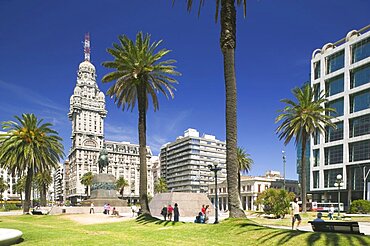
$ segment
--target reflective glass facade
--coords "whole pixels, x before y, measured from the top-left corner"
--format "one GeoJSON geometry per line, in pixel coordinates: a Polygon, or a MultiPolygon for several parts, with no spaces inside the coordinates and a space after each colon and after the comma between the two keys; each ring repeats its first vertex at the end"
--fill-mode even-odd
{"type": "Polygon", "coordinates": [[[370,108],[370,90],[366,90],[359,93],[352,95],[351,96],[351,100],[350,111],[351,113],[356,112],[370,108]]]}
{"type": "Polygon", "coordinates": [[[340,98],[340,99],[333,101],[329,102],[327,105],[328,108],[332,108],[336,111],[330,112],[328,112],[329,115],[335,117],[343,116],[344,112],[344,103],[343,98],[340,98]]]}
{"type": "Polygon", "coordinates": [[[350,119],[349,122],[350,128],[349,137],[355,137],[363,135],[370,134],[370,115],[368,114],[366,115],[350,119]]]}
{"type": "Polygon", "coordinates": [[[370,82],[370,64],[367,64],[351,71],[351,89],[365,84],[370,82]]]}
{"type": "Polygon", "coordinates": [[[314,63],[314,79],[316,79],[320,78],[321,74],[321,70],[320,66],[321,64],[319,60],[318,62],[314,63]]]}
{"type": "Polygon", "coordinates": [[[352,46],[352,62],[354,63],[358,61],[362,60],[370,56],[370,37],[359,42],[352,46]]]}
{"type": "Polygon", "coordinates": [[[313,171],[313,188],[319,188],[319,171],[313,171]]]}
{"type": "Polygon", "coordinates": [[[327,96],[331,96],[337,94],[341,92],[343,92],[344,88],[344,78],[343,74],[342,74],[338,76],[333,78],[326,81],[326,86],[325,91],[326,89],[326,94],[327,96]]]}
{"type": "Polygon", "coordinates": [[[329,165],[343,163],[343,145],[336,145],[338,146],[334,146],[325,148],[325,165],[329,165]]]}
{"type": "Polygon", "coordinates": [[[352,162],[366,160],[370,160],[370,140],[364,140],[366,141],[362,141],[351,143],[349,145],[349,150],[350,154],[349,161],[352,162]]]}
{"type": "Polygon", "coordinates": [[[327,188],[331,187],[335,187],[336,178],[338,174],[339,174],[343,175],[343,171],[340,167],[340,169],[336,169],[324,170],[324,187],[327,188]]]}
{"type": "Polygon", "coordinates": [[[336,128],[330,127],[326,127],[326,137],[325,141],[328,142],[330,142],[339,140],[343,139],[343,122],[338,122],[340,123],[336,123],[336,128]]]}
{"type": "Polygon", "coordinates": [[[326,62],[327,68],[327,74],[331,73],[340,69],[344,67],[344,50],[342,50],[332,55],[327,58],[327,64],[326,62]]]}
{"type": "Polygon", "coordinates": [[[318,166],[320,161],[320,149],[314,149],[313,151],[313,155],[314,167],[318,166]]]}

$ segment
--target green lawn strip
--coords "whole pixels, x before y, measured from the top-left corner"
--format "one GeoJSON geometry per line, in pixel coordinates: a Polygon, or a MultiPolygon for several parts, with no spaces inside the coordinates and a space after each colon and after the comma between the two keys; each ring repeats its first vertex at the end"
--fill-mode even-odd
{"type": "Polygon", "coordinates": [[[332,233],[316,233],[268,228],[260,226],[249,220],[228,219],[217,225],[209,224],[180,223],[166,222],[157,220],[127,221],[114,223],[87,225],[81,225],[60,216],[5,216],[0,218],[0,227],[19,229],[24,233],[24,242],[18,245],[132,245],[242,245],[293,245],[297,246],[308,245],[370,245],[370,237],[349,235],[332,233]]]}

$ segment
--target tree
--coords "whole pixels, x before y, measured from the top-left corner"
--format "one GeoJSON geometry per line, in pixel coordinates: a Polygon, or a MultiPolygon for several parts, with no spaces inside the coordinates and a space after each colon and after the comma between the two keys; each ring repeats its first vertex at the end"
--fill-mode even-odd
{"type": "Polygon", "coordinates": [[[84,173],[80,180],[81,184],[85,186],[86,186],[86,194],[87,196],[91,195],[89,193],[89,187],[91,187],[93,178],[94,176],[92,172],[87,172],[85,173],[84,173]]]}
{"type": "MultiPolygon", "coordinates": [[[[241,202],[238,190],[238,177],[237,148],[237,94],[235,68],[236,27],[236,14],[235,1],[239,7],[241,4],[243,7],[244,17],[246,14],[246,0],[215,0],[216,6],[215,20],[217,22],[220,11],[220,22],[221,28],[220,45],[223,56],[224,68],[225,91],[226,97],[226,158],[227,178],[228,200],[229,216],[233,218],[244,218],[245,214],[241,206],[241,202]]],[[[187,0],[187,10],[191,11],[193,3],[193,0],[187,0]]],[[[205,0],[199,0],[198,16],[200,13],[200,9],[204,4],[205,0]]]]}
{"type": "Polygon", "coordinates": [[[154,192],[156,193],[160,193],[167,192],[168,190],[167,184],[165,179],[164,178],[160,178],[155,182],[154,187],[154,192]]]}
{"type": "Polygon", "coordinates": [[[37,173],[35,177],[35,180],[38,191],[39,189],[40,199],[40,205],[42,206],[46,206],[47,204],[47,194],[48,188],[52,182],[51,170],[47,170],[49,171],[41,172],[37,173]]]}
{"type": "Polygon", "coordinates": [[[273,214],[278,218],[284,218],[287,213],[288,215],[290,208],[290,202],[294,200],[295,194],[292,192],[287,192],[286,190],[280,189],[269,188],[269,189],[263,191],[258,197],[256,203],[258,205],[263,205],[265,213],[269,214],[273,214]]]}
{"type": "Polygon", "coordinates": [[[116,185],[117,189],[121,195],[122,199],[123,198],[123,194],[124,190],[125,187],[129,186],[129,184],[127,180],[123,177],[118,177],[120,178],[116,181],[116,185]]]}
{"type": "Polygon", "coordinates": [[[25,177],[20,177],[14,187],[15,192],[19,194],[20,194],[20,197],[23,204],[22,194],[25,190],[25,184],[26,180],[25,177]]]}
{"type": "Polygon", "coordinates": [[[3,199],[3,192],[9,188],[7,183],[4,181],[2,177],[0,177],[0,201],[4,200],[3,199]]]}
{"type": "Polygon", "coordinates": [[[307,201],[306,194],[307,193],[306,186],[306,158],[305,158],[307,140],[316,133],[317,130],[323,134],[325,133],[325,127],[327,126],[335,128],[336,126],[331,121],[332,117],[330,112],[334,112],[334,109],[322,106],[327,102],[323,91],[319,92],[315,90],[307,83],[303,88],[297,88],[293,89],[293,94],[295,98],[296,102],[288,99],[286,99],[280,101],[287,104],[283,109],[278,112],[282,113],[276,118],[275,123],[281,122],[276,131],[280,140],[284,139],[284,144],[287,145],[294,136],[296,147],[300,143],[302,148],[301,155],[301,182],[302,208],[303,212],[306,212],[306,205],[307,201]]]}
{"type": "Polygon", "coordinates": [[[8,121],[2,123],[3,129],[8,131],[4,134],[0,134],[0,167],[5,168],[21,176],[25,174],[26,178],[25,187],[25,198],[23,210],[24,213],[28,213],[30,206],[31,187],[34,174],[40,172],[45,172],[49,171],[53,168],[57,167],[59,160],[64,157],[62,141],[57,132],[51,129],[52,124],[48,123],[43,123],[43,120],[38,120],[34,114],[22,114],[22,118],[15,116],[16,121],[8,121]]]}
{"type": "Polygon", "coordinates": [[[253,161],[250,157],[250,154],[246,153],[244,149],[240,147],[238,147],[237,150],[238,169],[238,186],[239,196],[241,196],[241,172],[243,172],[248,173],[252,167],[253,161]]]}
{"type": "Polygon", "coordinates": [[[162,40],[157,42],[150,43],[150,34],[144,36],[140,31],[136,36],[135,43],[124,35],[119,36],[120,44],[113,44],[113,48],[107,49],[107,52],[113,56],[114,61],[103,62],[103,66],[116,70],[108,74],[103,77],[102,82],[116,81],[109,89],[107,93],[109,96],[114,97],[115,103],[124,110],[127,108],[133,110],[137,102],[138,106],[139,118],[138,122],[139,142],[140,168],[140,181],[139,190],[140,202],[143,214],[150,214],[148,203],[147,190],[147,167],[146,160],[147,156],[146,137],[146,115],[148,107],[148,97],[151,97],[154,110],[155,112],[159,107],[157,93],[161,92],[168,98],[169,96],[174,97],[173,89],[175,90],[173,84],[178,82],[172,76],[180,75],[172,64],[177,61],[171,60],[160,61],[164,56],[170,52],[170,50],[162,49],[156,52],[157,47],[161,44],[162,40]]]}

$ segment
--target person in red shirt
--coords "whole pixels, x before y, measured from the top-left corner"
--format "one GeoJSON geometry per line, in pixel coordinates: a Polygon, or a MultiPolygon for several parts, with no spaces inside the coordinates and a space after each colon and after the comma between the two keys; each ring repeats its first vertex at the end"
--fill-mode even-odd
{"type": "Polygon", "coordinates": [[[203,203],[201,210],[201,212],[203,213],[203,217],[206,213],[206,209],[204,204],[203,203]]]}
{"type": "Polygon", "coordinates": [[[170,203],[167,208],[167,216],[169,220],[170,222],[172,218],[172,216],[174,209],[171,205],[170,203]]]}

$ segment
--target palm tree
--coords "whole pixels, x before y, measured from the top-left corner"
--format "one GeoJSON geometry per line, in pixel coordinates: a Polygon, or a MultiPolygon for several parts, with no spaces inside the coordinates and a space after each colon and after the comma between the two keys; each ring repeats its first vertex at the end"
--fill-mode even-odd
{"type": "MultiPolygon", "coordinates": [[[[219,13],[220,11],[220,23],[221,27],[220,46],[223,54],[225,87],[226,99],[226,157],[228,200],[229,216],[233,218],[244,218],[245,214],[240,205],[241,203],[238,191],[238,182],[237,143],[237,91],[236,86],[235,63],[236,31],[236,14],[235,1],[238,6],[243,5],[244,18],[246,15],[246,0],[215,0],[216,6],[215,20],[217,21],[219,13]]],[[[186,0],[187,4],[187,9],[189,12],[192,8],[193,0],[186,0]]],[[[199,0],[198,16],[200,13],[200,9],[204,4],[205,0],[199,0]]]]}
{"type": "Polygon", "coordinates": [[[284,144],[287,145],[294,136],[296,147],[300,143],[302,148],[301,155],[301,180],[302,208],[303,212],[306,212],[306,204],[307,200],[306,195],[306,160],[305,156],[306,150],[306,143],[315,133],[317,129],[323,134],[325,133],[325,126],[336,127],[331,121],[332,117],[329,113],[335,111],[334,109],[322,107],[327,101],[323,92],[317,93],[308,83],[302,88],[296,88],[292,91],[295,98],[296,102],[288,99],[286,99],[280,101],[287,104],[284,109],[280,110],[281,114],[276,118],[275,123],[280,122],[281,120],[281,125],[277,128],[276,133],[279,134],[279,140],[284,139],[284,144]],[[315,94],[319,96],[315,101],[315,94]]]}
{"type": "Polygon", "coordinates": [[[80,181],[82,185],[86,186],[86,195],[89,196],[89,187],[91,187],[93,178],[94,176],[92,172],[87,172],[81,177],[80,181]]]}
{"type": "Polygon", "coordinates": [[[39,189],[40,197],[40,205],[42,206],[46,206],[47,204],[47,194],[48,188],[52,182],[51,170],[48,170],[48,171],[37,173],[35,177],[35,180],[38,191],[39,189]]]}
{"type": "Polygon", "coordinates": [[[43,120],[38,120],[34,114],[22,114],[22,118],[15,116],[15,119],[19,122],[13,121],[3,122],[3,129],[8,131],[4,134],[0,134],[0,167],[5,168],[21,176],[25,174],[26,176],[25,193],[25,200],[23,210],[24,213],[29,213],[32,180],[35,173],[49,171],[53,168],[57,167],[59,160],[64,157],[62,141],[57,132],[51,129],[52,124],[48,123],[43,123],[43,120]]]}
{"type": "Polygon", "coordinates": [[[21,177],[21,179],[20,177],[15,185],[14,189],[16,193],[20,194],[20,198],[23,204],[22,194],[25,190],[25,184],[26,180],[25,177],[21,177]]]}
{"type": "Polygon", "coordinates": [[[250,154],[246,152],[243,148],[239,147],[237,149],[238,171],[238,186],[239,196],[241,196],[241,172],[248,173],[251,169],[253,162],[254,161],[250,158],[250,154]]]}
{"type": "Polygon", "coordinates": [[[148,97],[151,97],[154,110],[155,112],[159,107],[157,93],[162,92],[168,99],[168,96],[174,97],[173,89],[175,90],[173,84],[178,82],[172,76],[180,75],[172,64],[177,61],[171,60],[160,61],[171,50],[162,49],[157,52],[155,51],[162,41],[150,43],[150,34],[144,36],[140,31],[136,36],[135,43],[124,35],[119,36],[120,44],[113,44],[113,48],[106,49],[113,56],[114,61],[104,62],[102,66],[115,69],[115,71],[108,74],[103,77],[102,82],[116,81],[109,89],[107,93],[109,96],[114,97],[115,102],[120,108],[133,110],[137,102],[138,106],[139,118],[138,124],[139,140],[140,170],[140,183],[139,188],[140,202],[143,214],[150,214],[148,203],[147,190],[147,167],[146,160],[147,156],[146,141],[146,114],[149,102],[148,97]]]}
{"type": "Polygon", "coordinates": [[[3,192],[9,188],[7,183],[4,181],[2,177],[0,177],[0,200],[2,203],[3,197],[3,192]]]}
{"type": "Polygon", "coordinates": [[[128,186],[129,186],[129,184],[127,180],[123,177],[118,177],[120,178],[116,181],[116,185],[117,189],[121,195],[121,196],[123,200],[123,196],[124,188],[128,186]]]}
{"type": "Polygon", "coordinates": [[[154,192],[156,193],[160,193],[167,192],[168,190],[167,184],[165,179],[164,178],[160,178],[155,182],[154,187],[154,192]]]}

